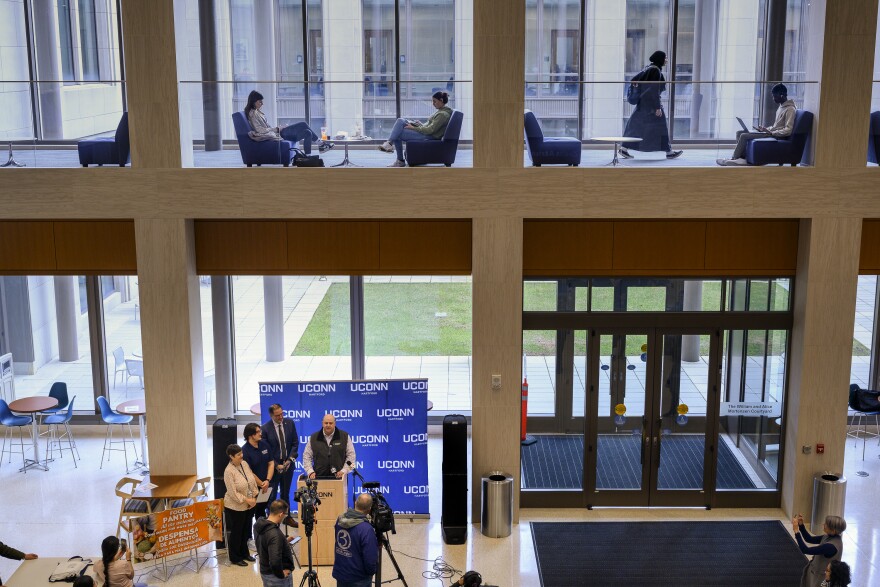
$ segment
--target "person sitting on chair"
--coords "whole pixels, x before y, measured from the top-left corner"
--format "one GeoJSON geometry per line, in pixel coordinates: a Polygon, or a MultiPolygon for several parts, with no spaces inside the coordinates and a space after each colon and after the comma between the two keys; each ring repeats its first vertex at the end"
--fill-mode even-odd
{"type": "Polygon", "coordinates": [[[244,113],[253,130],[248,133],[251,139],[258,141],[271,140],[275,141],[288,140],[295,144],[302,141],[304,154],[310,154],[313,144],[318,147],[320,152],[323,153],[333,148],[333,143],[322,141],[314,131],[304,122],[298,122],[291,125],[270,127],[261,109],[263,104],[263,95],[255,90],[248,95],[247,102],[244,113]]]}
{"type": "Polygon", "coordinates": [[[391,154],[396,151],[397,155],[396,161],[387,167],[406,167],[402,142],[410,141],[438,140],[442,138],[452,114],[452,109],[447,106],[449,98],[448,93],[444,91],[436,91],[432,97],[432,104],[437,111],[425,122],[400,118],[395,122],[389,137],[378,149],[391,154]]]}
{"type": "Polygon", "coordinates": [[[774,123],[771,127],[758,126],[754,127],[757,132],[747,132],[743,130],[737,131],[737,143],[731,159],[717,159],[716,164],[723,166],[748,165],[745,156],[747,147],[750,141],[755,139],[772,137],[779,138],[789,137],[793,131],[796,112],[795,102],[787,97],[787,87],[783,84],[779,83],[772,88],[771,93],[774,101],[778,106],[774,123]]]}

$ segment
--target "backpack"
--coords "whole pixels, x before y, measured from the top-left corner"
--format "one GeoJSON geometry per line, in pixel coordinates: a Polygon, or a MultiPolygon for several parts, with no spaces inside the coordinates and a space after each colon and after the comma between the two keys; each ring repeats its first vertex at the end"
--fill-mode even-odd
{"type": "Polygon", "coordinates": [[[626,95],[627,102],[632,105],[638,105],[641,98],[642,92],[643,90],[639,88],[638,82],[646,79],[648,70],[656,65],[649,65],[640,72],[635,75],[627,86],[626,95]]]}
{"type": "Polygon", "coordinates": [[[295,167],[324,167],[324,161],[317,155],[307,155],[302,151],[298,149],[295,149],[295,154],[292,162],[295,167]]]}

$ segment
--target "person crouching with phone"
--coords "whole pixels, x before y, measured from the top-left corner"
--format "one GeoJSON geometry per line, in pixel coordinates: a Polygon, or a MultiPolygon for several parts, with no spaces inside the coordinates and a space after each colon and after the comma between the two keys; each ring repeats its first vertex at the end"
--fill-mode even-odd
{"type": "Polygon", "coordinates": [[[101,544],[102,560],[94,565],[95,573],[97,577],[97,586],[102,587],[147,587],[144,583],[134,583],[134,571],[131,561],[131,552],[128,548],[126,541],[111,535],[104,539],[101,544]]]}

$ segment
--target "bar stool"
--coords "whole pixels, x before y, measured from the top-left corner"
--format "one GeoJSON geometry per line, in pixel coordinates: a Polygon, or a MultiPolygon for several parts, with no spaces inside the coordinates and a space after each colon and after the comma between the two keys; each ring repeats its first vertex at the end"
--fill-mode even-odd
{"type": "Polygon", "coordinates": [[[880,439],[880,411],[870,411],[863,408],[857,396],[858,391],[868,392],[876,394],[879,392],[871,392],[871,390],[861,390],[857,383],[850,386],[850,394],[849,407],[853,414],[853,421],[855,430],[847,430],[847,437],[854,437],[854,446],[857,446],[858,439],[863,439],[863,451],[862,460],[864,460],[866,443],[868,438],[876,438],[880,439]],[[874,423],[875,431],[869,431],[870,421],[871,416],[874,418],[874,423]]]}
{"type": "Polygon", "coordinates": [[[73,408],[76,396],[70,401],[65,412],[52,414],[44,418],[43,423],[48,426],[47,451],[47,458],[52,461],[54,450],[56,446],[60,456],[63,456],[63,450],[69,450],[73,459],[74,465],[78,468],[76,461],[80,458],[74,437],[69,423],[72,418],[73,408]],[[58,437],[58,426],[63,424],[64,432],[58,437]],[[63,446],[63,439],[67,439],[67,447],[63,446]]]}
{"type": "MultiPolygon", "coordinates": [[[[2,448],[0,451],[0,465],[2,465],[2,460],[3,456],[6,451],[6,443],[8,438],[10,443],[9,452],[9,460],[10,464],[13,452],[21,452],[23,467],[26,467],[25,458],[25,446],[31,446],[31,440],[26,444],[23,440],[22,428],[26,426],[30,426],[33,420],[32,416],[17,416],[12,413],[7,402],[0,398],[0,424],[6,427],[2,448]],[[19,443],[13,443],[12,431],[13,427],[19,427],[19,443]],[[20,451],[13,451],[13,446],[19,446],[20,451]]],[[[24,469],[25,474],[27,469],[24,469]]]]}
{"type": "MultiPolygon", "coordinates": [[[[111,408],[106,398],[100,395],[96,400],[100,408],[102,420],[107,424],[107,428],[101,460],[101,466],[98,468],[103,468],[104,455],[111,451],[121,451],[125,454],[126,468],[126,473],[130,472],[127,456],[127,444],[131,443],[135,456],[135,463],[138,459],[136,446],[130,424],[134,416],[116,413],[111,408]],[[113,426],[124,426],[128,428],[129,435],[130,439],[124,439],[124,429],[121,433],[121,440],[113,440],[113,426]],[[113,445],[122,443],[122,448],[113,448],[113,445]]],[[[109,453],[107,459],[109,462],[109,453]]]]}

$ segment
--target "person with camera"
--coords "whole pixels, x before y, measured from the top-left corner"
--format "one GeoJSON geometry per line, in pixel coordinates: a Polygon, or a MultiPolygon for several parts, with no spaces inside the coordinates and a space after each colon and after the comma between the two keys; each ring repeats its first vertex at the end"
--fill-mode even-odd
{"type": "Polygon", "coordinates": [[[269,407],[270,420],[264,423],[262,427],[262,437],[269,446],[271,454],[274,460],[275,471],[272,480],[271,491],[273,496],[290,503],[290,493],[295,465],[299,447],[299,440],[295,424],[292,419],[284,417],[284,412],[280,404],[274,404],[269,407]],[[276,495],[276,489],[280,491],[276,495]]]}
{"type": "Polygon", "coordinates": [[[224,497],[224,504],[227,532],[226,546],[230,563],[240,566],[248,566],[248,562],[255,562],[255,558],[251,556],[247,545],[247,541],[251,531],[251,522],[258,492],[257,480],[248,463],[244,461],[242,449],[236,444],[231,444],[225,449],[230,461],[224,471],[224,482],[226,486],[226,493],[224,497]]]}
{"type": "Polygon", "coordinates": [[[292,578],[291,574],[294,569],[292,554],[287,538],[280,528],[280,524],[288,517],[289,505],[283,500],[275,500],[269,506],[269,517],[259,519],[254,527],[259,561],[259,570],[264,587],[292,587],[292,578]]]}
{"type": "Polygon", "coordinates": [[[99,587],[147,587],[142,583],[134,583],[134,571],[131,561],[131,552],[124,541],[112,535],[105,538],[101,543],[102,560],[93,566],[99,587]]]}
{"type": "MultiPolygon", "coordinates": [[[[38,558],[38,555],[31,553],[25,553],[4,544],[5,543],[0,542],[0,556],[13,560],[33,560],[38,558]]],[[[3,581],[0,577],[0,587],[3,585],[3,581]]]]}
{"type": "Polygon", "coordinates": [[[336,418],[331,414],[325,414],[322,421],[322,429],[311,435],[304,451],[303,460],[303,467],[309,479],[333,477],[340,478],[351,470],[348,463],[354,463],[356,459],[354,447],[350,437],[346,432],[336,427],[336,418]]]}
{"type": "Polygon", "coordinates": [[[376,533],[366,517],[372,509],[373,499],[370,494],[362,494],[357,498],[354,509],[349,509],[338,517],[335,526],[336,545],[332,575],[337,581],[337,587],[369,587],[373,576],[377,569],[379,549],[376,533]]]}

